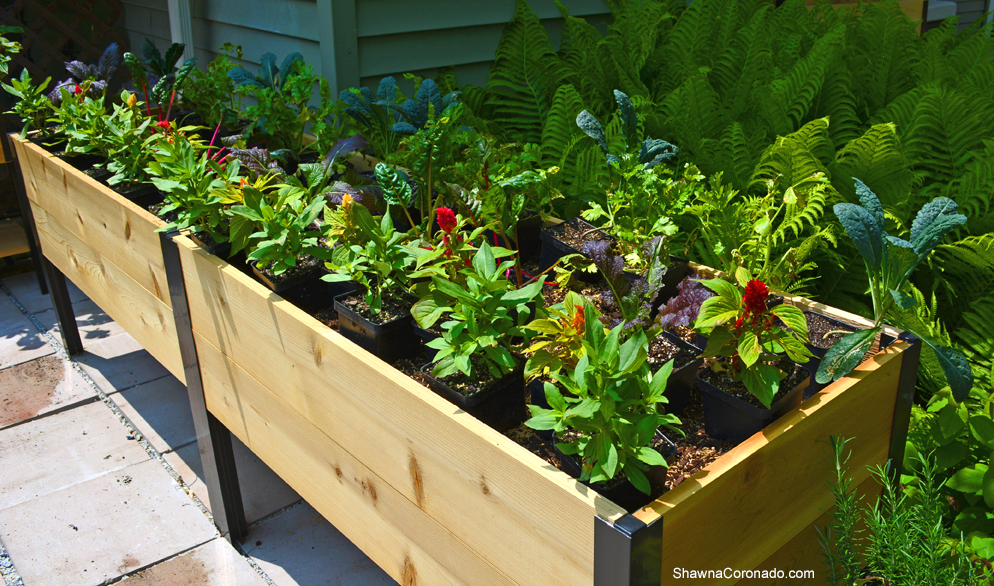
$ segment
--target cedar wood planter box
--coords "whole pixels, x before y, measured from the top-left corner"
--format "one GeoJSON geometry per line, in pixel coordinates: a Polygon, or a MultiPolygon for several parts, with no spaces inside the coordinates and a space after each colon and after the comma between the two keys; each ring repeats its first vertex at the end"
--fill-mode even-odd
{"type": "MultiPolygon", "coordinates": [[[[207,409],[386,572],[404,586],[437,584],[574,586],[594,584],[595,517],[610,523],[624,516],[624,511],[411,379],[362,350],[221,259],[207,254],[186,237],[177,238],[207,409]]],[[[918,355],[900,340],[843,379],[831,385],[635,515],[643,521],[663,523],[662,582],[669,583],[675,569],[773,568],[822,571],[814,525],[827,525],[831,498],[824,485],[831,475],[822,441],[833,435],[856,438],[850,463],[856,486],[872,498],[880,491],[864,466],[885,461],[890,455],[898,397],[913,385],[918,355]]],[[[15,141],[45,255],[178,377],[183,375],[156,230],[161,221],[32,143],[15,141]]],[[[805,300],[787,297],[790,302],[860,325],[867,320],[805,300]]],[[[906,421],[897,425],[897,445],[903,446],[906,421]]]]}

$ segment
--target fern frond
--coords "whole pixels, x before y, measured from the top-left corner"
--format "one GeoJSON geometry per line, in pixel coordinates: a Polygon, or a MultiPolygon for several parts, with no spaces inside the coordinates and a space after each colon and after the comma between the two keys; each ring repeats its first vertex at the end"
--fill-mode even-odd
{"type": "Polygon", "coordinates": [[[994,370],[994,330],[991,326],[994,322],[994,292],[972,303],[969,311],[963,313],[961,325],[952,331],[953,336],[968,359],[975,366],[973,370],[977,378],[976,384],[985,389],[988,395],[992,389],[994,370]]]}
{"type": "Polygon", "coordinates": [[[832,184],[845,201],[857,203],[853,178],[859,178],[877,195],[886,211],[902,218],[903,223],[907,223],[911,212],[909,203],[914,177],[896,134],[895,124],[890,123],[874,125],[861,136],[845,145],[836,155],[834,165],[830,165],[832,184]]]}
{"type": "Polygon", "coordinates": [[[566,151],[567,144],[583,134],[576,123],[576,116],[585,109],[583,102],[573,85],[567,84],[560,87],[555,94],[548,116],[542,130],[542,142],[543,166],[558,165],[566,151]]]}
{"type": "Polygon", "coordinates": [[[509,136],[524,142],[536,142],[540,140],[542,127],[556,89],[567,72],[560,59],[553,50],[545,29],[534,12],[525,0],[517,0],[517,7],[514,15],[504,30],[489,73],[487,105],[492,108],[493,118],[509,136]]]}
{"type": "Polygon", "coordinates": [[[972,152],[972,160],[965,165],[962,174],[957,177],[941,191],[944,196],[954,200],[968,218],[967,229],[970,233],[976,235],[994,232],[994,181],[994,140],[984,140],[984,149],[972,152]]]}
{"type": "Polygon", "coordinates": [[[764,151],[750,181],[750,187],[754,189],[765,190],[765,184],[769,181],[776,181],[785,188],[799,184],[808,180],[814,175],[820,173],[827,174],[827,168],[816,153],[824,155],[824,145],[831,145],[831,140],[827,132],[828,124],[824,119],[808,123],[796,133],[778,138],[775,143],[764,151]]]}
{"type": "Polygon", "coordinates": [[[936,283],[936,289],[943,293],[943,318],[954,329],[959,325],[961,314],[974,301],[989,295],[994,288],[994,233],[968,237],[953,243],[938,246],[930,260],[931,271],[936,283]]]}

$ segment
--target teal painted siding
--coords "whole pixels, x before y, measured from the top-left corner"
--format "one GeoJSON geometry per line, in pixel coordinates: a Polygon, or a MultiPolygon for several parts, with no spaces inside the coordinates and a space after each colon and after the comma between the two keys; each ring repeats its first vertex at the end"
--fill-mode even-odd
{"type": "MultiPolygon", "coordinates": [[[[403,74],[409,72],[432,77],[438,68],[453,65],[460,83],[485,84],[490,65],[504,26],[514,14],[515,0],[437,0],[417,2],[408,0],[190,0],[196,58],[203,64],[214,58],[222,44],[228,42],[242,46],[245,64],[250,68],[257,64],[262,53],[271,52],[280,57],[297,50],[318,71],[322,71],[321,37],[329,32],[321,28],[318,2],[355,2],[355,24],[345,28],[348,34],[355,33],[358,58],[358,83],[374,86],[386,75],[394,75],[404,88],[403,74]]],[[[151,38],[161,49],[170,44],[169,20],[166,0],[122,0],[124,11],[122,26],[133,50],[138,50],[145,37],[151,38]]],[[[605,0],[573,0],[566,2],[571,14],[584,17],[602,28],[611,15],[605,0]]],[[[553,43],[558,47],[563,22],[552,0],[531,0],[531,4],[547,28],[553,43]]],[[[340,34],[342,28],[336,25],[334,34],[340,34]]]]}

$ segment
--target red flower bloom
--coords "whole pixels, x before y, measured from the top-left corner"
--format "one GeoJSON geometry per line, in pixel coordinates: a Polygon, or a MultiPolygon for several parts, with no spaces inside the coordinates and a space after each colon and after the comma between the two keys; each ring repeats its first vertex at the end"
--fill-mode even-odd
{"type": "Polygon", "coordinates": [[[443,241],[442,239],[443,246],[449,246],[449,238],[447,234],[443,234],[443,241]]]}
{"type": "Polygon", "coordinates": [[[445,249],[444,256],[447,258],[451,258],[453,253],[451,249],[447,249],[446,251],[445,249]]]}
{"type": "Polygon", "coordinates": [[[574,307],[575,313],[573,320],[573,328],[578,332],[585,331],[585,310],[583,306],[576,303],[574,307]]]}
{"type": "Polygon", "coordinates": [[[158,122],[154,125],[164,130],[170,129],[170,125],[169,121],[164,120],[159,122],[158,122]]]}
{"type": "Polygon", "coordinates": [[[441,230],[450,235],[457,225],[455,213],[450,209],[446,207],[440,207],[436,209],[436,217],[441,230]]]}
{"type": "Polygon", "coordinates": [[[742,328],[744,321],[744,317],[740,317],[736,319],[735,323],[735,327],[738,331],[742,328]]]}
{"type": "Polygon", "coordinates": [[[746,285],[743,300],[746,306],[747,311],[755,315],[764,313],[766,310],[766,301],[769,295],[769,290],[766,284],[758,280],[751,280],[746,285]]]}
{"type": "Polygon", "coordinates": [[[468,258],[464,258],[464,263],[465,267],[469,267],[471,263],[471,259],[467,257],[468,258]]]}
{"type": "Polygon", "coordinates": [[[80,96],[83,92],[83,88],[79,85],[74,85],[73,90],[75,95],[80,96]]]}

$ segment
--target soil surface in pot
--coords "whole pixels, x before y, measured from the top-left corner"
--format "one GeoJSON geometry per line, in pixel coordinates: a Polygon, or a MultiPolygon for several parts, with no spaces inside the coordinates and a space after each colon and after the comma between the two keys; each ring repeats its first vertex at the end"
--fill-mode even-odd
{"type": "Polygon", "coordinates": [[[602,240],[611,241],[610,237],[598,229],[592,230],[583,225],[575,226],[570,222],[567,221],[553,226],[547,227],[546,232],[566,244],[580,251],[582,245],[589,241],[602,240]]]}
{"type": "MultiPolygon", "coordinates": [[[[294,278],[300,274],[320,268],[324,266],[324,261],[313,256],[309,255],[303,255],[298,261],[297,265],[289,268],[284,272],[277,276],[273,275],[269,267],[262,269],[258,269],[270,282],[277,286],[281,283],[294,278]]],[[[213,239],[208,236],[206,232],[201,232],[197,235],[205,244],[214,243],[213,239]]]]}
{"type": "Polygon", "coordinates": [[[472,379],[460,372],[441,378],[436,379],[465,397],[469,397],[480,391],[500,378],[493,375],[487,366],[483,357],[478,354],[474,354],[470,356],[470,363],[475,377],[472,379]]]}
{"type": "MultiPolygon", "coordinates": [[[[701,370],[700,375],[705,381],[734,396],[758,408],[765,409],[767,408],[747,390],[743,383],[734,381],[728,373],[717,373],[706,366],[701,370]]],[[[811,374],[801,365],[794,363],[788,357],[783,357],[774,365],[783,372],[791,372],[789,376],[781,380],[779,388],[770,404],[774,403],[782,398],[811,374]]]]}
{"type": "Polygon", "coordinates": [[[159,190],[154,189],[150,190],[150,184],[144,183],[121,183],[114,185],[108,185],[108,187],[126,199],[130,199],[135,195],[141,195],[145,193],[153,193],[159,190]]]}
{"type": "Polygon", "coordinates": [[[733,448],[734,444],[708,436],[705,431],[701,390],[694,388],[691,392],[691,398],[688,406],[680,416],[681,424],[676,427],[684,432],[685,436],[669,432],[668,436],[678,447],[678,456],[669,466],[665,485],[668,490],[673,488],[733,448]]]}
{"type": "MultiPolygon", "coordinates": [[[[580,283],[583,287],[574,291],[584,297],[593,304],[600,314],[605,315],[605,300],[601,298],[605,292],[610,293],[610,289],[605,281],[602,280],[592,284],[580,283]]],[[[547,285],[542,289],[542,294],[545,301],[545,306],[552,306],[563,302],[570,289],[566,289],[560,288],[556,285],[547,285]]]]}
{"type": "Polygon", "coordinates": [[[649,348],[647,362],[653,371],[657,370],[670,360],[674,360],[674,371],[694,361],[696,357],[693,353],[680,347],[668,340],[663,336],[659,336],[649,342],[649,348]]]}
{"type": "Polygon", "coordinates": [[[389,294],[383,294],[381,305],[381,311],[374,316],[365,300],[365,292],[361,290],[338,301],[360,316],[375,324],[381,324],[389,322],[401,317],[411,319],[410,310],[416,300],[405,295],[389,294]]]}
{"type": "Polygon", "coordinates": [[[819,315],[805,312],[805,316],[809,333],[810,344],[818,348],[829,349],[846,334],[837,331],[844,328],[849,333],[857,330],[852,326],[842,327],[831,323],[825,318],[819,315]],[[829,335],[824,335],[830,332],[836,332],[829,335]]]}
{"type": "Polygon", "coordinates": [[[669,330],[684,341],[691,344],[696,344],[697,334],[692,327],[684,326],[674,326],[669,330]]]}

